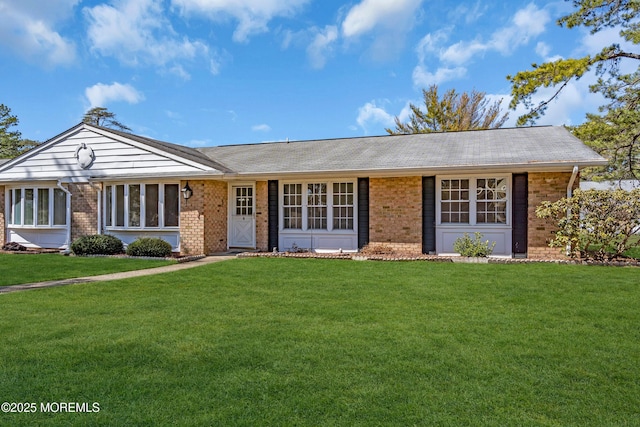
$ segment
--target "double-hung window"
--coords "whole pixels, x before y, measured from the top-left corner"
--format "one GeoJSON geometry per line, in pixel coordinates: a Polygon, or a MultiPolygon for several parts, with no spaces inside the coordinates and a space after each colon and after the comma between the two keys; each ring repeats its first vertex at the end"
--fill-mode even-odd
{"type": "Polygon", "coordinates": [[[178,184],[139,184],[123,184],[107,185],[105,191],[105,226],[113,228],[162,228],[179,226],[179,200],[180,192],[178,184]]]}
{"type": "Polygon", "coordinates": [[[479,224],[506,225],[508,221],[508,177],[498,177],[446,178],[440,179],[440,224],[468,224],[475,225],[479,224]]]}
{"type": "Polygon", "coordinates": [[[283,184],[282,217],[284,230],[354,230],[354,215],[355,209],[354,182],[320,182],[314,181],[312,182],[288,183],[283,184]]]}
{"type": "Polygon", "coordinates": [[[33,188],[14,188],[8,190],[9,204],[9,226],[15,226],[43,228],[50,227],[67,226],[67,218],[66,214],[67,204],[67,195],[61,188],[41,187],[35,187],[33,188]]]}

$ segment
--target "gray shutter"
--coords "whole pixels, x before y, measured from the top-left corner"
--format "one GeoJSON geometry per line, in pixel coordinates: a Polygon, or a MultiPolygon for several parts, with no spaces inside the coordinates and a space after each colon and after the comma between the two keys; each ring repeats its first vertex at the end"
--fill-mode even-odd
{"type": "Polygon", "coordinates": [[[279,221],[278,208],[278,180],[269,180],[268,183],[268,250],[270,251],[278,247],[279,234],[279,226],[278,219],[279,221]]]}
{"type": "Polygon", "coordinates": [[[526,258],[527,254],[528,238],[528,176],[525,172],[524,174],[514,174],[512,178],[512,252],[514,257],[519,258],[526,258]]]}
{"type": "Polygon", "coordinates": [[[423,213],[422,220],[422,228],[423,232],[422,241],[422,252],[426,254],[435,253],[436,249],[436,230],[435,226],[436,220],[436,200],[435,177],[436,176],[422,177],[422,209],[423,213]]]}
{"type": "Polygon", "coordinates": [[[369,243],[369,178],[358,178],[358,204],[357,208],[358,216],[358,248],[362,248],[369,243]]]}

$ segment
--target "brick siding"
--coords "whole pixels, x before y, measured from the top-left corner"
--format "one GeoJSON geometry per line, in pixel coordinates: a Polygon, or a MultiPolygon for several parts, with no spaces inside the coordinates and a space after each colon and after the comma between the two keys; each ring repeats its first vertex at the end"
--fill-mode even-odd
{"type": "Polygon", "coordinates": [[[369,183],[370,200],[369,207],[369,221],[370,245],[383,244],[398,252],[413,253],[421,253],[422,249],[422,177],[399,177],[397,178],[370,178],[369,183]]]}
{"type": "Polygon", "coordinates": [[[255,214],[256,224],[256,249],[263,251],[268,251],[269,226],[268,195],[268,181],[257,181],[255,189],[255,206],[256,210],[255,214]]]}
{"type": "Polygon", "coordinates": [[[72,219],[71,220],[71,239],[72,241],[84,235],[98,234],[97,223],[97,189],[87,184],[69,184],[68,188],[72,195],[71,200],[72,219]]]}
{"type": "MultiPolygon", "coordinates": [[[[535,209],[543,201],[556,201],[566,196],[567,187],[571,177],[572,173],[528,173],[528,217],[529,221],[528,228],[528,258],[567,259],[564,248],[550,248],[549,243],[557,229],[552,220],[540,219],[536,216],[535,209]]],[[[575,178],[574,189],[579,187],[579,177],[575,178]]]]}
{"type": "MultiPolygon", "coordinates": [[[[187,200],[181,197],[180,228],[181,254],[186,255],[209,254],[226,251],[227,247],[227,221],[228,191],[226,182],[201,180],[188,182],[193,191],[193,196],[187,200]]],[[[183,180],[180,184],[181,188],[187,183],[183,180]]]]}

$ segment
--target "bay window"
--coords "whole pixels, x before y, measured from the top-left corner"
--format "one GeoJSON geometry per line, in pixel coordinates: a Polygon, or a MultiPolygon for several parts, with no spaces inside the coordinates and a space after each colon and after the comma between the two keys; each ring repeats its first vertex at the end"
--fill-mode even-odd
{"type": "Polygon", "coordinates": [[[180,192],[178,184],[117,184],[105,186],[105,225],[109,228],[150,228],[179,227],[179,200],[180,192]]]}
{"type": "Polygon", "coordinates": [[[60,226],[62,227],[67,225],[66,209],[67,209],[67,196],[65,192],[59,188],[43,187],[36,187],[32,188],[16,188],[8,190],[9,202],[9,226],[42,228],[60,226]]]}

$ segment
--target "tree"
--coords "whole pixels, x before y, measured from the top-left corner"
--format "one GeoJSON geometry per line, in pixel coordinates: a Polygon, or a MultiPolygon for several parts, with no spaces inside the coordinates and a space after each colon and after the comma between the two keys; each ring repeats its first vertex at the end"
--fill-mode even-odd
{"type": "Polygon", "coordinates": [[[132,131],[129,127],[119,122],[116,118],[115,113],[110,112],[107,108],[101,107],[94,107],[87,111],[84,116],[82,122],[85,123],[103,127],[106,127],[127,132],[132,131]]]}
{"type": "Polygon", "coordinates": [[[14,158],[34,147],[40,143],[36,141],[25,139],[21,139],[21,133],[16,130],[10,130],[13,126],[17,126],[19,122],[17,116],[11,114],[11,110],[3,104],[0,104],[0,158],[7,159],[14,158]]]}
{"type": "Polygon", "coordinates": [[[575,135],[608,160],[608,165],[604,167],[587,169],[580,174],[584,179],[599,180],[640,179],[640,111],[637,106],[631,106],[626,102],[619,106],[607,108],[605,115],[587,114],[587,120],[584,124],[574,127],[572,130],[575,135]]]}
{"type": "Polygon", "coordinates": [[[423,89],[423,100],[426,111],[422,111],[418,105],[410,104],[411,114],[408,123],[402,123],[399,117],[395,117],[396,130],[387,128],[386,132],[393,135],[481,129],[498,128],[502,126],[508,117],[507,113],[501,116],[500,100],[491,105],[484,92],[472,91],[471,94],[465,92],[460,94],[453,89],[447,91],[440,100],[437,85],[431,85],[428,90],[423,89]]]}
{"type": "MultiPolygon", "coordinates": [[[[619,75],[619,62],[624,59],[640,60],[640,53],[625,51],[617,44],[604,47],[597,55],[578,58],[561,59],[541,64],[532,64],[532,70],[523,71],[507,78],[512,84],[512,100],[509,107],[515,109],[518,104],[523,103],[530,111],[518,118],[517,125],[533,124],[545,111],[550,102],[558,97],[564,88],[573,80],[577,80],[594,68],[599,78],[598,83],[590,87],[592,92],[599,92],[611,100],[618,99],[621,91],[631,91],[637,95],[640,84],[638,72],[630,75],[619,75]],[[558,89],[548,98],[534,107],[532,97],[542,87],[553,87],[558,89]]],[[[594,34],[606,28],[620,28],[620,36],[625,40],[635,45],[640,44],[640,2],[636,0],[573,0],[573,4],[577,10],[571,14],[558,19],[558,25],[570,28],[582,26],[592,29],[590,33],[594,34]]]]}
{"type": "Polygon", "coordinates": [[[551,247],[568,247],[570,257],[593,258],[597,260],[609,260],[622,256],[624,252],[631,248],[640,246],[640,239],[632,238],[640,225],[640,189],[635,189],[631,191],[617,190],[591,190],[583,191],[576,189],[571,198],[563,198],[555,202],[544,202],[536,208],[536,215],[540,218],[546,218],[554,220],[559,228],[550,244],[551,247]]]}

